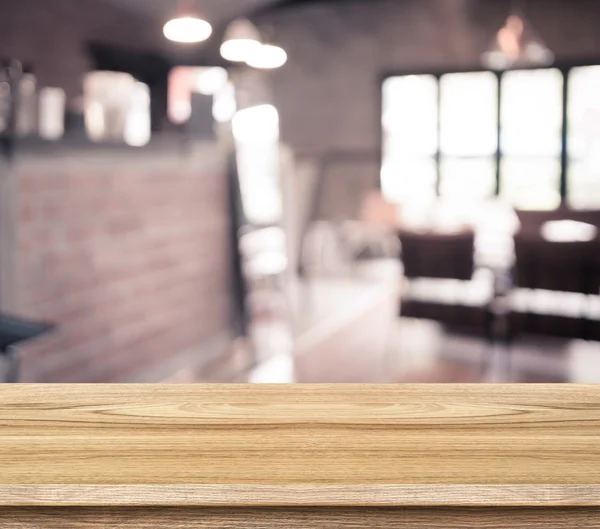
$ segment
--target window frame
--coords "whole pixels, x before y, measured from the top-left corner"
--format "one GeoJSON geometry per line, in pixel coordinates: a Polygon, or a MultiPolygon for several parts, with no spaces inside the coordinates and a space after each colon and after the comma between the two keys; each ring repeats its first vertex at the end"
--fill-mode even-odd
{"type": "MultiPolygon", "coordinates": [[[[384,160],[384,148],[385,134],[382,123],[383,107],[383,86],[386,80],[393,77],[413,75],[433,75],[438,81],[438,106],[441,99],[440,79],[444,74],[490,72],[495,75],[497,82],[497,137],[498,141],[495,159],[496,167],[494,197],[501,194],[501,163],[504,156],[502,148],[501,136],[502,94],[502,78],[505,73],[515,71],[528,71],[556,69],[561,73],[563,78],[562,101],[562,121],[560,163],[560,195],[561,205],[568,204],[568,176],[569,156],[568,152],[569,76],[572,69],[581,67],[600,66],[600,59],[593,61],[557,62],[548,66],[524,66],[501,71],[496,71],[480,67],[466,68],[465,67],[439,70],[411,70],[386,72],[380,76],[379,83],[378,133],[379,153],[379,184],[380,190],[382,185],[381,172],[384,160]]],[[[436,196],[440,196],[441,172],[441,164],[442,158],[440,145],[438,141],[438,147],[434,158],[437,170],[435,190],[436,196]]],[[[438,140],[440,139],[441,124],[438,118],[438,140]]]]}

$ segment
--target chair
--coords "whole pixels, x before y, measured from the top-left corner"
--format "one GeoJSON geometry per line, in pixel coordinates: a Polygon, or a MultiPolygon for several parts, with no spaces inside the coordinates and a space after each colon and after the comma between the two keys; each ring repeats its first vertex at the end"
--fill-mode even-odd
{"type": "Polygon", "coordinates": [[[432,319],[457,327],[479,328],[486,336],[491,337],[489,306],[493,298],[493,282],[475,270],[474,253],[475,234],[469,230],[452,233],[429,232],[423,233],[403,230],[398,234],[405,277],[408,281],[408,295],[403,295],[402,304],[402,315],[410,317],[432,319]],[[428,280],[451,280],[442,282],[428,280]]]}
{"type": "Polygon", "coordinates": [[[18,343],[38,337],[52,329],[53,325],[47,323],[33,322],[11,316],[0,314],[0,356],[4,357],[9,363],[8,371],[5,377],[5,382],[12,383],[18,382],[19,376],[19,360],[14,347],[18,343]]]}
{"type": "Polygon", "coordinates": [[[511,332],[525,331],[576,338],[590,339],[590,322],[586,308],[586,303],[592,295],[598,296],[600,289],[600,264],[598,256],[600,252],[600,242],[596,239],[584,242],[557,242],[549,241],[529,230],[514,237],[516,259],[513,274],[514,287],[521,289],[527,289],[531,291],[547,291],[557,293],[582,294],[581,303],[574,314],[566,311],[568,306],[557,298],[556,305],[559,310],[549,310],[541,306],[536,306],[534,292],[528,292],[522,307],[514,307],[511,316],[511,332]]]}
{"type": "Polygon", "coordinates": [[[581,242],[550,242],[540,238],[515,236],[515,249],[516,261],[514,273],[515,286],[523,288],[579,293],[584,294],[598,294],[600,287],[600,277],[597,266],[596,257],[600,249],[600,245],[597,241],[581,242]]]}
{"type": "Polygon", "coordinates": [[[521,226],[521,235],[527,235],[534,238],[539,236],[540,230],[543,224],[549,221],[562,220],[571,220],[591,224],[600,228],[600,210],[573,210],[563,206],[554,210],[545,211],[525,210],[515,210],[521,226]]]}
{"type": "Polygon", "coordinates": [[[404,266],[404,273],[406,278],[433,278],[444,279],[471,280],[474,270],[474,233],[470,231],[450,234],[432,233],[424,233],[401,231],[399,237],[402,250],[402,259],[404,266]]]}

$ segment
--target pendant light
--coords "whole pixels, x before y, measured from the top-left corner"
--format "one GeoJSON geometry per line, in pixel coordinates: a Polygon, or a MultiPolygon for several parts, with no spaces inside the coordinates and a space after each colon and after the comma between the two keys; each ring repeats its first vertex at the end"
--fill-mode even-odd
{"type": "Polygon", "coordinates": [[[482,62],[488,68],[494,70],[503,70],[518,66],[549,66],[554,60],[554,55],[538,36],[536,32],[531,25],[525,18],[519,2],[513,2],[511,11],[504,25],[498,32],[489,50],[482,55],[482,62]]]}
{"type": "Polygon", "coordinates": [[[225,59],[232,62],[246,62],[262,45],[259,31],[249,20],[243,19],[236,19],[228,27],[225,33],[224,39],[220,49],[221,56],[225,59]]]}
{"type": "Polygon", "coordinates": [[[283,66],[287,61],[287,54],[281,47],[268,43],[262,43],[261,33],[249,20],[243,19],[237,19],[230,24],[226,31],[223,43],[221,47],[221,56],[225,59],[232,62],[242,62],[253,68],[262,69],[274,69],[283,66]]]}
{"type": "Polygon", "coordinates": [[[209,22],[203,19],[194,7],[194,1],[181,1],[176,16],[167,22],[163,29],[164,36],[169,40],[180,43],[197,43],[202,42],[209,38],[212,33],[212,27],[209,22]]]}
{"type": "Polygon", "coordinates": [[[287,61],[287,54],[283,48],[272,44],[263,44],[250,56],[246,62],[248,66],[259,69],[274,69],[283,66],[287,61]]]}

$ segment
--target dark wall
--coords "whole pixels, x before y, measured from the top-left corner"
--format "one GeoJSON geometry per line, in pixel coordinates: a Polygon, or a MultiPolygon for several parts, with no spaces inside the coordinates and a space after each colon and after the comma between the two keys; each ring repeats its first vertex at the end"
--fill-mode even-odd
{"type": "Polygon", "coordinates": [[[85,51],[85,42],[89,40],[100,41],[139,50],[151,50],[161,44],[157,40],[160,30],[155,23],[130,13],[101,0],[0,0],[0,56],[9,56],[32,64],[40,84],[65,88],[70,99],[80,94],[83,74],[90,69],[90,61],[85,51]]]}
{"type": "MultiPolygon", "coordinates": [[[[379,147],[379,79],[383,72],[431,70],[478,67],[481,53],[485,51],[508,15],[508,2],[504,0],[337,0],[326,2],[308,2],[264,13],[256,20],[263,25],[273,25],[276,40],[288,50],[289,64],[272,74],[275,97],[281,113],[283,138],[297,150],[363,149],[376,151],[379,147]]],[[[559,60],[596,58],[600,64],[600,3],[596,0],[530,0],[523,3],[526,15],[559,60]]]]}

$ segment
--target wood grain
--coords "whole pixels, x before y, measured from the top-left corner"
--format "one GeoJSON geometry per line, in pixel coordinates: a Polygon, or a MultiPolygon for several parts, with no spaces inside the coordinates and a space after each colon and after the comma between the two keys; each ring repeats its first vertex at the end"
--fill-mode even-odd
{"type": "Polygon", "coordinates": [[[375,509],[356,508],[337,509],[313,508],[291,509],[261,509],[255,508],[235,509],[153,508],[112,509],[108,508],[60,508],[56,509],[22,508],[18,509],[0,509],[0,526],[4,529],[89,529],[99,528],[154,529],[160,528],[179,529],[355,529],[413,529],[420,527],[431,529],[467,529],[472,528],[495,529],[575,529],[600,529],[600,512],[592,509],[470,509],[466,508],[444,509],[375,509]]]}
{"type": "Polygon", "coordinates": [[[143,504],[180,504],[217,505],[233,503],[264,505],[267,494],[280,497],[274,504],[292,504],[297,493],[301,504],[356,505],[479,505],[478,494],[490,505],[600,505],[600,386],[540,385],[189,385],[135,385],[103,386],[12,385],[0,387],[0,504],[72,504],[79,493],[94,505],[140,497],[143,504]],[[142,485],[128,497],[120,486],[142,485]],[[99,492],[81,485],[113,485],[99,492]],[[293,486],[307,487],[303,492],[294,491],[293,486]],[[460,488],[466,485],[479,485],[477,489],[460,488]]]}
{"type": "Polygon", "coordinates": [[[320,485],[8,485],[0,486],[0,505],[11,506],[239,506],[399,506],[600,506],[600,485],[372,485],[320,485]]]}

